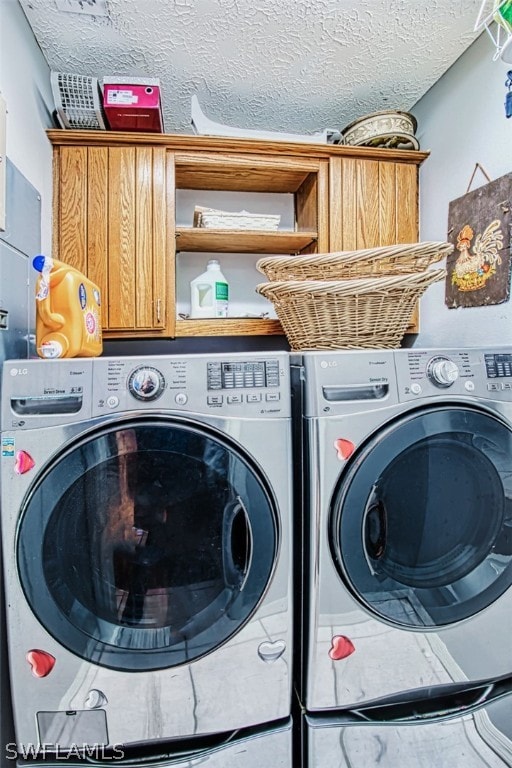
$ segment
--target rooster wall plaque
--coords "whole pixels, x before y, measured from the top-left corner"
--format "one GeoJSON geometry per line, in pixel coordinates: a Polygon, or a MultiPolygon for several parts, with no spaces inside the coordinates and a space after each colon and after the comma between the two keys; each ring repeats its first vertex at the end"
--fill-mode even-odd
{"type": "Polygon", "coordinates": [[[445,301],[448,308],[481,306],[503,303],[509,299],[511,267],[512,173],[487,184],[449,203],[448,228],[448,240],[454,244],[454,250],[447,260],[447,271],[445,301]]]}

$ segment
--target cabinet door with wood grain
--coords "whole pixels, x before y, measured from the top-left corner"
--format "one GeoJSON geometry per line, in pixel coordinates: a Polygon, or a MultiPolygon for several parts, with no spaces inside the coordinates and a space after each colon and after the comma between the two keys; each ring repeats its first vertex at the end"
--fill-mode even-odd
{"type": "MultiPolygon", "coordinates": [[[[329,209],[330,251],[349,251],[400,243],[413,243],[419,240],[418,182],[418,164],[355,158],[331,158],[329,173],[330,202],[329,209]]],[[[407,333],[419,333],[419,305],[415,306],[407,333]]]]}
{"type": "Polygon", "coordinates": [[[416,163],[391,162],[367,159],[338,157],[330,159],[330,251],[353,250],[392,244],[418,242],[418,168],[416,163]]]}
{"type": "Polygon", "coordinates": [[[165,147],[135,146],[73,146],[59,146],[56,155],[54,202],[55,257],[85,273],[100,288],[102,297],[102,323],[107,336],[116,337],[139,335],[172,335],[174,328],[174,313],[168,311],[169,291],[174,282],[172,271],[173,255],[168,253],[168,245],[175,240],[169,236],[173,226],[174,205],[168,198],[173,196],[173,185],[169,186],[169,177],[173,172],[172,157],[168,159],[165,147]]]}

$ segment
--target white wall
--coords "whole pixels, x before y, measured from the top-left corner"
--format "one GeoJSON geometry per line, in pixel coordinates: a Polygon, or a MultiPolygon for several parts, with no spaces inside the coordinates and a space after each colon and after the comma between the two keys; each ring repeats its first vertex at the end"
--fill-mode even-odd
{"type": "Polygon", "coordinates": [[[35,40],[18,0],[0,0],[0,91],[7,104],[7,132],[6,139],[7,155],[17,168],[40,193],[42,200],[42,220],[41,233],[42,253],[51,254],[52,157],[51,147],[44,130],[52,126],[53,99],[51,93],[49,68],[35,40]]]}
{"type": "MultiPolygon", "coordinates": [[[[506,119],[504,107],[507,73],[512,66],[492,59],[495,49],[489,36],[485,31],[415,106],[412,111],[418,120],[418,136],[422,149],[432,152],[420,169],[420,237],[424,240],[445,240],[447,235],[448,203],[465,194],[476,163],[480,163],[493,180],[512,171],[512,118],[506,119]]],[[[421,302],[421,331],[414,346],[474,346],[504,343],[512,343],[512,300],[499,305],[481,307],[449,309],[444,304],[445,284],[441,282],[430,287],[421,302]]],[[[488,182],[478,169],[471,190],[488,182]]]]}

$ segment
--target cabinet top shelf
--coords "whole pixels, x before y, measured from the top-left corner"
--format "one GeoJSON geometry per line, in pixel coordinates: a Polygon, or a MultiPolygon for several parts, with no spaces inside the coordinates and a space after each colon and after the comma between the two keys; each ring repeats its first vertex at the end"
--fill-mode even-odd
{"type": "Polygon", "coordinates": [[[175,153],[175,181],[177,189],[185,189],[245,191],[271,193],[295,193],[312,173],[318,173],[320,164],[317,158],[281,157],[244,154],[231,155],[202,152],[204,153],[175,153]]]}
{"type": "Polygon", "coordinates": [[[213,152],[266,154],[323,158],[334,156],[374,159],[380,161],[420,164],[429,156],[429,152],[368,147],[357,147],[316,143],[260,140],[180,134],[167,134],[89,130],[49,129],[46,134],[53,145],[74,145],[78,144],[104,146],[124,145],[141,146],[163,146],[174,151],[208,151],[213,152]]]}

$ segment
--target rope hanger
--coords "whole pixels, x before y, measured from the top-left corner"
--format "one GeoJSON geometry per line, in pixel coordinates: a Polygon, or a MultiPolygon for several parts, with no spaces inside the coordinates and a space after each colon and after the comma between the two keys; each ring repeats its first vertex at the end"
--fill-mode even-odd
{"type": "Polygon", "coordinates": [[[476,162],[475,166],[467,187],[466,192],[467,193],[469,192],[477,170],[479,169],[489,183],[493,180],[491,178],[484,168],[480,163],[476,162]]]}

